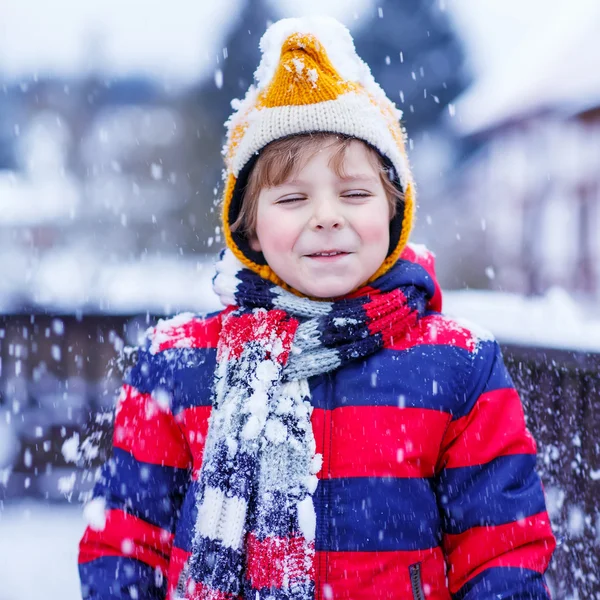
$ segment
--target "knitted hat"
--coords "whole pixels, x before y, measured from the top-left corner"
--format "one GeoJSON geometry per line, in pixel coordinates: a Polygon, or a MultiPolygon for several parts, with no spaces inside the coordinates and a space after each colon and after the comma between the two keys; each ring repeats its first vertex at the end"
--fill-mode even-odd
{"type": "Polygon", "coordinates": [[[231,103],[235,111],[227,122],[227,141],[223,151],[226,165],[223,210],[223,229],[227,246],[244,265],[264,278],[287,288],[268,265],[261,253],[251,249],[248,240],[242,232],[231,232],[231,225],[238,217],[249,174],[260,151],[271,142],[292,135],[320,132],[336,133],[362,140],[377,150],[393,170],[396,184],[405,194],[390,225],[390,245],[386,259],[370,281],[382,275],[392,267],[407,244],[413,222],[415,204],[414,187],[405,148],[404,134],[399,122],[401,114],[375,81],[368,67],[357,55],[349,31],[333,18],[325,17],[282,19],[269,27],[260,42],[262,58],[254,76],[255,81],[242,101],[235,100],[231,103]]]}

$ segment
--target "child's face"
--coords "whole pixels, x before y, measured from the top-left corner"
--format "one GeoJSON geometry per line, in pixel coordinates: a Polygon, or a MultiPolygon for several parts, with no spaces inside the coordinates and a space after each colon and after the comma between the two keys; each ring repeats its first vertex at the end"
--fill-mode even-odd
{"type": "Polygon", "coordinates": [[[352,291],[371,277],[385,260],[389,245],[390,208],[379,173],[369,156],[366,146],[361,141],[352,141],[346,149],[343,167],[344,177],[338,176],[329,164],[335,151],[331,146],[326,145],[288,180],[281,185],[262,189],[258,195],[256,233],[250,244],[253,249],[262,252],[271,269],[286,283],[305,295],[320,298],[330,298],[344,295],[352,291]],[[323,252],[336,255],[323,256],[323,252]]]}

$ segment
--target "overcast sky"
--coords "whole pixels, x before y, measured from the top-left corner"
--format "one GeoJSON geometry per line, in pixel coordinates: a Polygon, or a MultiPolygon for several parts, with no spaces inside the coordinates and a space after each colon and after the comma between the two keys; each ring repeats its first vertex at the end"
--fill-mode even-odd
{"type": "MultiPolygon", "coordinates": [[[[198,1],[194,0],[53,0],[0,0],[0,71],[12,77],[52,71],[67,74],[87,69],[91,66],[120,74],[136,71],[168,76],[175,79],[187,80],[194,79],[216,69],[216,55],[231,18],[240,8],[243,0],[198,1]]],[[[562,0],[438,0],[440,6],[454,18],[467,47],[474,70],[480,72],[498,64],[507,53],[541,25],[550,11],[562,5],[562,0]]],[[[338,18],[352,28],[378,0],[279,0],[275,3],[283,17],[324,11],[338,18]]]]}

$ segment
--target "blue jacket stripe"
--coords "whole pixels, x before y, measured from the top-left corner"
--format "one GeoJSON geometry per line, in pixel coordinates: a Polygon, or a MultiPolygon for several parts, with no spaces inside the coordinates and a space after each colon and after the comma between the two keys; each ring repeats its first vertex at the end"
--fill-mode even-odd
{"type": "Polygon", "coordinates": [[[501,389],[510,388],[515,388],[514,383],[501,357],[500,349],[498,347],[497,351],[498,355],[496,356],[487,382],[481,393],[485,393],[501,389]]]}
{"type": "Polygon", "coordinates": [[[320,375],[309,379],[312,395],[311,404],[316,408],[327,409],[332,407],[326,398],[333,393],[340,399],[339,406],[399,406],[400,403],[407,408],[421,408],[453,413],[457,405],[457,397],[464,392],[461,385],[459,390],[456,385],[457,375],[470,367],[472,360],[469,352],[461,348],[439,345],[441,346],[419,346],[403,351],[384,349],[380,350],[365,361],[353,361],[338,369],[335,380],[335,391],[328,388],[328,382],[332,380],[330,375],[320,375]],[[366,380],[371,382],[371,388],[366,391],[363,385],[356,384],[366,380]]]}
{"type": "Polygon", "coordinates": [[[189,480],[189,472],[186,470],[140,462],[127,452],[115,447],[113,456],[103,467],[101,476],[94,489],[94,496],[105,497],[108,508],[124,510],[150,523],[173,533],[189,480]]]}
{"type": "Polygon", "coordinates": [[[197,518],[197,498],[199,490],[199,485],[197,480],[190,482],[190,487],[185,497],[181,511],[181,517],[177,525],[174,541],[174,545],[188,552],[191,552],[194,535],[195,526],[197,518]]]}
{"type": "Polygon", "coordinates": [[[317,520],[316,551],[394,551],[428,549],[440,545],[441,535],[438,511],[429,480],[418,478],[341,478],[343,479],[320,480],[314,498],[317,520]],[[325,514],[329,516],[325,523],[325,514]]]}
{"type": "Polygon", "coordinates": [[[466,395],[459,409],[454,411],[454,418],[459,418],[468,415],[475,405],[482,393],[504,388],[513,388],[514,384],[504,364],[500,347],[496,341],[486,340],[479,341],[477,351],[473,356],[473,362],[469,386],[465,391],[466,395]]]}
{"type": "Polygon", "coordinates": [[[453,600],[479,600],[490,597],[491,590],[493,590],[493,598],[501,600],[515,600],[519,599],[536,600],[550,600],[542,575],[538,572],[523,568],[509,567],[495,567],[486,570],[479,574],[462,586],[458,593],[453,595],[453,600]]]}
{"type": "Polygon", "coordinates": [[[535,455],[511,455],[497,458],[487,464],[469,467],[461,467],[445,469],[440,473],[437,486],[442,512],[444,531],[451,534],[459,534],[475,526],[501,525],[545,511],[545,503],[541,483],[534,469],[536,459],[535,455]]]}
{"type": "MultiPolygon", "coordinates": [[[[212,402],[212,393],[214,374],[216,367],[216,358],[217,350],[213,348],[204,349],[199,348],[185,351],[185,355],[182,360],[173,359],[178,366],[173,393],[172,411],[175,415],[188,408],[199,406],[210,406],[212,402]]],[[[172,352],[182,353],[178,349],[172,352]]]]}
{"type": "Polygon", "coordinates": [[[147,350],[139,349],[136,362],[126,374],[124,378],[125,383],[130,384],[142,393],[151,393],[158,388],[172,389],[173,381],[173,363],[169,358],[169,354],[165,352],[154,354],[147,350]]]}
{"type": "Polygon", "coordinates": [[[104,556],[87,563],[79,563],[79,572],[82,583],[82,600],[123,600],[123,598],[142,598],[148,600],[162,600],[166,597],[167,585],[167,577],[156,577],[154,568],[135,559],[127,557],[104,556]]]}
{"type": "Polygon", "coordinates": [[[184,409],[199,406],[210,406],[213,382],[216,365],[216,348],[176,348],[154,354],[144,350],[139,350],[136,364],[130,369],[125,378],[125,382],[133,386],[142,393],[151,393],[156,389],[162,387],[172,391],[172,411],[175,416],[184,409]]]}

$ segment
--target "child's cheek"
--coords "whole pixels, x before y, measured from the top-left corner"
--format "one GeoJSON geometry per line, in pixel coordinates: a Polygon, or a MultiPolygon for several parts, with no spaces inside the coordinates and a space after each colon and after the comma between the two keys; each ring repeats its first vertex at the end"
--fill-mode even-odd
{"type": "Polygon", "coordinates": [[[386,220],[378,217],[374,218],[369,218],[367,217],[360,222],[360,235],[364,243],[376,243],[385,241],[389,242],[389,222],[386,220]]]}
{"type": "Polygon", "coordinates": [[[289,223],[289,216],[287,215],[269,211],[263,215],[260,224],[259,229],[262,233],[261,238],[261,244],[265,247],[270,249],[275,252],[281,252],[289,249],[293,244],[296,238],[296,231],[293,222],[289,223]]]}

